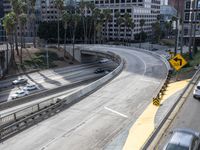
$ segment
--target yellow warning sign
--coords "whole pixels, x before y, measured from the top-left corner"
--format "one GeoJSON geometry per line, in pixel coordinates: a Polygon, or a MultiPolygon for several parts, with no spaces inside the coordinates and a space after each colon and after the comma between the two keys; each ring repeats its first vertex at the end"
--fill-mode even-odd
{"type": "Polygon", "coordinates": [[[187,61],[179,54],[178,54],[171,59],[169,61],[173,68],[177,70],[177,71],[181,69],[181,68],[187,64],[187,61]]]}
{"type": "Polygon", "coordinates": [[[160,104],[160,100],[156,98],[154,98],[153,101],[153,105],[159,106],[160,104]]]}

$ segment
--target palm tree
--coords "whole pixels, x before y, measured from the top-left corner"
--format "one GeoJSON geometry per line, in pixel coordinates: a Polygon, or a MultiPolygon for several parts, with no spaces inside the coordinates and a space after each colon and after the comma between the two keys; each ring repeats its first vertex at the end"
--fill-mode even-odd
{"type": "MultiPolygon", "coordinates": [[[[131,31],[130,41],[131,41],[132,35],[132,31],[135,27],[135,25],[131,17],[130,17],[127,22],[128,31],[131,31]]],[[[128,43],[129,41],[129,39],[127,38],[128,43]]]]}
{"type": "Polygon", "coordinates": [[[120,16],[118,20],[118,38],[120,42],[121,36],[121,26],[124,22],[124,18],[120,16]]]}
{"type": "Polygon", "coordinates": [[[171,27],[170,22],[166,21],[164,25],[165,25],[165,28],[167,32],[167,39],[169,37],[169,33],[170,27],[171,27]]]}
{"type": "Polygon", "coordinates": [[[140,21],[140,26],[141,30],[140,35],[140,43],[139,47],[141,48],[142,37],[143,29],[144,24],[145,26],[145,21],[146,20],[142,19],[140,21]]]}
{"type": "Polygon", "coordinates": [[[89,36],[91,42],[92,36],[91,34],[94,23],[94,12],[96,8],[95,7],[94,3],[89,3],[88,2],[87,7],[91,14],[89,17],[88,23],[89,25],[89,36]]]}
{"type": "Polygon", "coordinates": [[[125,43],[126,35],[126,30],[128,26],[129,23],[132,22],[131,17],[129,14],[129,13],[126,12],[124,15],[124,24],[125,22],[124,30],[125,28],[124,37],[124,41],[125,43]]]}
{"type": "MultiPolygon", "coordinates": [[[[21,44],[20,55],[20,62],[22,65],[22,53],[23,43],[22,34],[22,30],[24,30],[24,26],[26,25],[27,19],[27,15],[24,13],[23,13],[19,15],[19,19],[20,33],[21,44]]],[[[24,37],[24,34],[23,35],[24,37]]]]}
{"type": "Polygon", "coordinates": [[[131,27],[131,37],[132,39],[134,29],[136,25],[135,24],[132,20],[131,27]]]}
{"type": "Polygon", "coordinates": [[[75,35],[77,26],[80,20],[80,16],[77,14],[72,14],[72,18],[73,28],[73,37],[72,41],[73,47],[73,55],[72,60],[74,60],[74,53],[75,41],[75,37],[76,39],[75,35]]]}
{"type": "Polygon", "coordinates": [[[11,0],[12,9],[16,16],[15,32],[15,43],[17,55],[19,55],[18,45],[18,41],[17,28],[19,21],[19,16],[22,12],[22,5],[23,5],[21,0],[11,0]]]}
{"type": "Polygon", "coordinates": [[[82,0],[81,0],[80,4],[79,9],[81,16],[83,26],[84,42],[86,45],[87,41],[87,19],[85,11],[87,7],[87,3],[82,0]]]}
{"type": "Polygon", "coordinates": [[[6,31],[8,38],[9,44],[10,42],[11,52],[11,64],[13,67],[15,59],[14,54],[14,44],[13,46],[14,42],[13,33],[15,29],[16,21],[16,16],[14,12],[12,10],[10,13],[6,14],[4,18],[3,19],[3,26],[6,31]]]}
{"type": "Polygon", "coordinates": [[[63,8],[64,4],[64,1],[62,0],[54,0],[54,3],[57,9],[57,14],[58,12],[57,19],[57,40],[58,44],[57,42],[58,45],[58,49],[60,49],[60,18],[61,12],[63,8]]]}
{"type": "Polygon", "coordinates": [[[96,27],[98,19],[99,19],[101,10],[97,8],[95,8],[92,15],[93,20],[94,32],[93,39],[94,37],[93,41],[94,45],[96,42],[96,36],[97,28],[96,27]]]}
{"type": "Polygon", "coordinates": [[[33,38],[33,43],[35,49],[36,46],[36,33],[35,26],[36,22],[35,9],[36,0],[30,0],[31,12],[30,19],[32,23],[31,22],[32,26],[33,38]]]}
{"type": "Polygon", "coordinates": [[[65,56],[66,48],[66,33],[69,21],[70,17],[67,11],[63,11],[62,18],[63,23],[64,25],[63,24],[65,32],[64,35],[64,54],[65,56]]]}
{"type": "Polygon", "coordinates": [[[115,35],[119,35],[119,19],[121,15],[119,11],[118,10],[115,14],[116,22],[117,28],[118,26],[117,34],[115,35]]]}
{"type": "MultiPolygon", "coordinates": [[[[109,31],[108,27],[108,23],[111,19],[112,18],[111,11],[110,9],[104,9],[103,12],[105,19],[104,17],[105,21],[105,32],[104,33],[106,32],[107,37],[106,35],[107,38],[107,42],[109,39],[109,33],[108,29],[109,31]]],[[[105,35],[106,34],[104,34],[104,35],[105,35]]]]}

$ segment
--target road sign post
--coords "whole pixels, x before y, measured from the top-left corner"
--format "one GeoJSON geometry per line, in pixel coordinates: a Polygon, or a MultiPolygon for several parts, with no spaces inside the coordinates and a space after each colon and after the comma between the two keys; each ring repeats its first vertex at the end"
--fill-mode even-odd
{"type": "Polygon", "coordinates": [[[177,71],[178,71],[187,64],[187,61],[179,54],[178,54],[171,59],[169,61],[173,68],[177,71]]]}

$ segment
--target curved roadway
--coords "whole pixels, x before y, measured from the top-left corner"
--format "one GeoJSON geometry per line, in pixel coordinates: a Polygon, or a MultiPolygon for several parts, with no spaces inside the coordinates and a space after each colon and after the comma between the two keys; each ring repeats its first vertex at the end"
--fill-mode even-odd
{"type": "Polygon", "coordinates": [[[166,65],[158,58],[148,54],[124,48],[118,48],[94,46],[96,47],[89,46],[92,48],[103,50],[107,50],[115,52],[125,59],[126,62],[125,67],[121,74],[97,91],[59,114],[26,130],[7,140],[0,144],[0,149],[7,150],[58,150],[87,150],[110,149],[122,149],[125,140],[128,132],[128,129],[136,120],[145,109],[148,104],[151,103],[151,99],[160,84],[165,78],[167,71],[166,65]]]}

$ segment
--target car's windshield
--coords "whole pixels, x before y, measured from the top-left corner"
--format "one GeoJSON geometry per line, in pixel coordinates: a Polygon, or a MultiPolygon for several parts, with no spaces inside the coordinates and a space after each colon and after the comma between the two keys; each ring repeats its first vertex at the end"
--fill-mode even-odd
{"type": "Polygon", "coordinates": [[[23,94],[25,92],[21,91],[17,91],[19,92],[16,92],[16,94],[23,94]]]}
{"type": "Polygon", "coordinates": [[[181,146],[183,145],[172,144],[168,144],[168,147],[167,145],[166,150],[189,150],[189,147],[181,146]]]}
{"type": "Polygon", "coordinates": [[[196,86],[198,87],[196,88],[200,90],[200,86],[196,86]]]}

